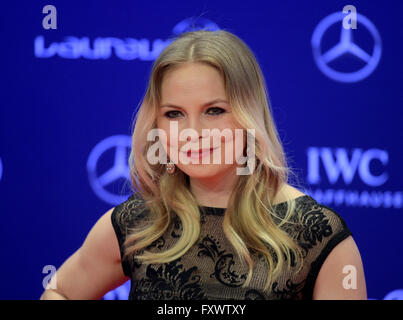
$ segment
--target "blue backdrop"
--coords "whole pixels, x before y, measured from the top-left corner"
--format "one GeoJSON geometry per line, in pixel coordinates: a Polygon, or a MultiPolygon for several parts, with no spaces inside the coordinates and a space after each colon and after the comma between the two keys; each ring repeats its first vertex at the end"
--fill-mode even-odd
{"type": "MultiPolygon", "coordinates": [[[[91,227],[104,212],[127,198],[129,188],[124,187],[128,177],[127,158],[129,153],[131,127],[135,109],[143,96],[153,61],[168,43],[168,38],[192,28],[225,29],[234,33],[246,42],[256,55],[266,78],[276,122],[291,165],[296,171],[307,192],[318,201],[335,209],[347,221],[362,254],[369,299],[403,299],[403,241],[402,144],[403,68],[401,57],[403,33],[402,21],[403,3],[399,1],[239,1],[182,1],[76,1],[19,1],[2,5],[1,32],[0,142],[1,282],[0,299],[38,299],[43,290],[43,281],[53,267],[58,268],[82,243],[91,227]],[[347,5],[355,5],[358,19],[356,29],[343,28],[343,7],[347,5]],[[47,5],[53,5],[57,11],[56,29],[46,29],[43,19],[51,12],[42,10],[47,5]]],[[[127,285],[107,293],[106,299],[127,298],[127,285]]]]}

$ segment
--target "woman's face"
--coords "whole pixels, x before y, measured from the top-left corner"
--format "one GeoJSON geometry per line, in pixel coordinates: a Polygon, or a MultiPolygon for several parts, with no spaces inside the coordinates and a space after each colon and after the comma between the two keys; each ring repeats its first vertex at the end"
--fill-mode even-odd
{"type": "Polygon", "coordinates": [[[218,70],[206,64],[200,63],[186,63],[169,70],[164,74],[161,90],[161,102],[157,122],[157,127],[166,133],[166,142],[162,135],[159,140],[166,144],[168,158],[175,162],[177,167],[192,178],[205,178],[214,176],[243,165],[239,164],[243,155],[246,133],[237,123],[233,115],[225,92],[224,83],[218,70]],[[214,131],[202,132],[202,129],[217,129],[214,131]],[[196,134],[192,136],[189,129],[193,129],[196,134]],[[177,131],[172,125],[177,121],[177,131]],[[235,128],[238,132],[239,136],[235,136],[235,128]],[[208,151],[200,153],[200,148],[208,151]],[[175,130],[179,134],[175,137],[175,130]]]}

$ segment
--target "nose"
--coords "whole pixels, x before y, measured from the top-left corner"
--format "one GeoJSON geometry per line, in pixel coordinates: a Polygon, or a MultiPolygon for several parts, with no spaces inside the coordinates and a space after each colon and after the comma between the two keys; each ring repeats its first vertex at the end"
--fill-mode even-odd
{"type": "Polygon", "coordinates": [[[209,131],[208,128],[203,127],[203,123],[198,119],[193,120],[189,121],[189,125],[188,129],[192,129],[198,133],[195,135],[189,136],[188,134],[187,138],[187,141],[190,142],[197,143],[201,140],[208,139],[209,135],[209,131]],[[204,135],[203,133],[203,128],[205,131],[204,135]]]}
{"type": "Polygon", "coordinates": [[[202,136],[201,130],[200,128],[200,131],[195,130],[197,131],[197,135],[195,136],[189,136],[188,134],[187,139],[187,141],[190,142],[196,143],[201,140],[207,139],[209,136],[209,134],[207,133],[203,135],[202,136]]]}

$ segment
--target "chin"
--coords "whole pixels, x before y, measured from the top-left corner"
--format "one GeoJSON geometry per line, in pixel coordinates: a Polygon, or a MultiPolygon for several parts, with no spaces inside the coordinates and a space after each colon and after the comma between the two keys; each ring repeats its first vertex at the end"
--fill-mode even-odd
{"type": "Polygon", "coordinates": [[[221,173],[221,172],[226,171],[224,167],[220,165],[208,164],[189,164],[185,166],[180,168],[180,170],[181,170],[191,178],[205,178],[214,176],[221,173]]]}

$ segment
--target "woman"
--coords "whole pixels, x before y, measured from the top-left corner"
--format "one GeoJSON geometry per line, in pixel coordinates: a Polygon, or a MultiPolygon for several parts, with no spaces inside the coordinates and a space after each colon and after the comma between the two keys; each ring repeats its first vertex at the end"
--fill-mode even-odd
{"type": "Polygon", "coordinates": [[[129,160],[134,193],[128,200],[105,213],[93,227],[82,246],[56,272],[56,288],[46,290],[41,299],[99,299],[107,292],[128,280],[132,280],[129,299],[366,299],[365,279],[359,251],[345,222],[335,211],[317,202],[288,183],[289,176],[292,172],[287,163],[272,115],[263,75],[254,55],[243,41],[227,30],[186,32],[172,41],[155,61],[145,97],[136,115],[131,154],[129,160]],[[158,139],[151,134],[157,129],[158,139]]]}

